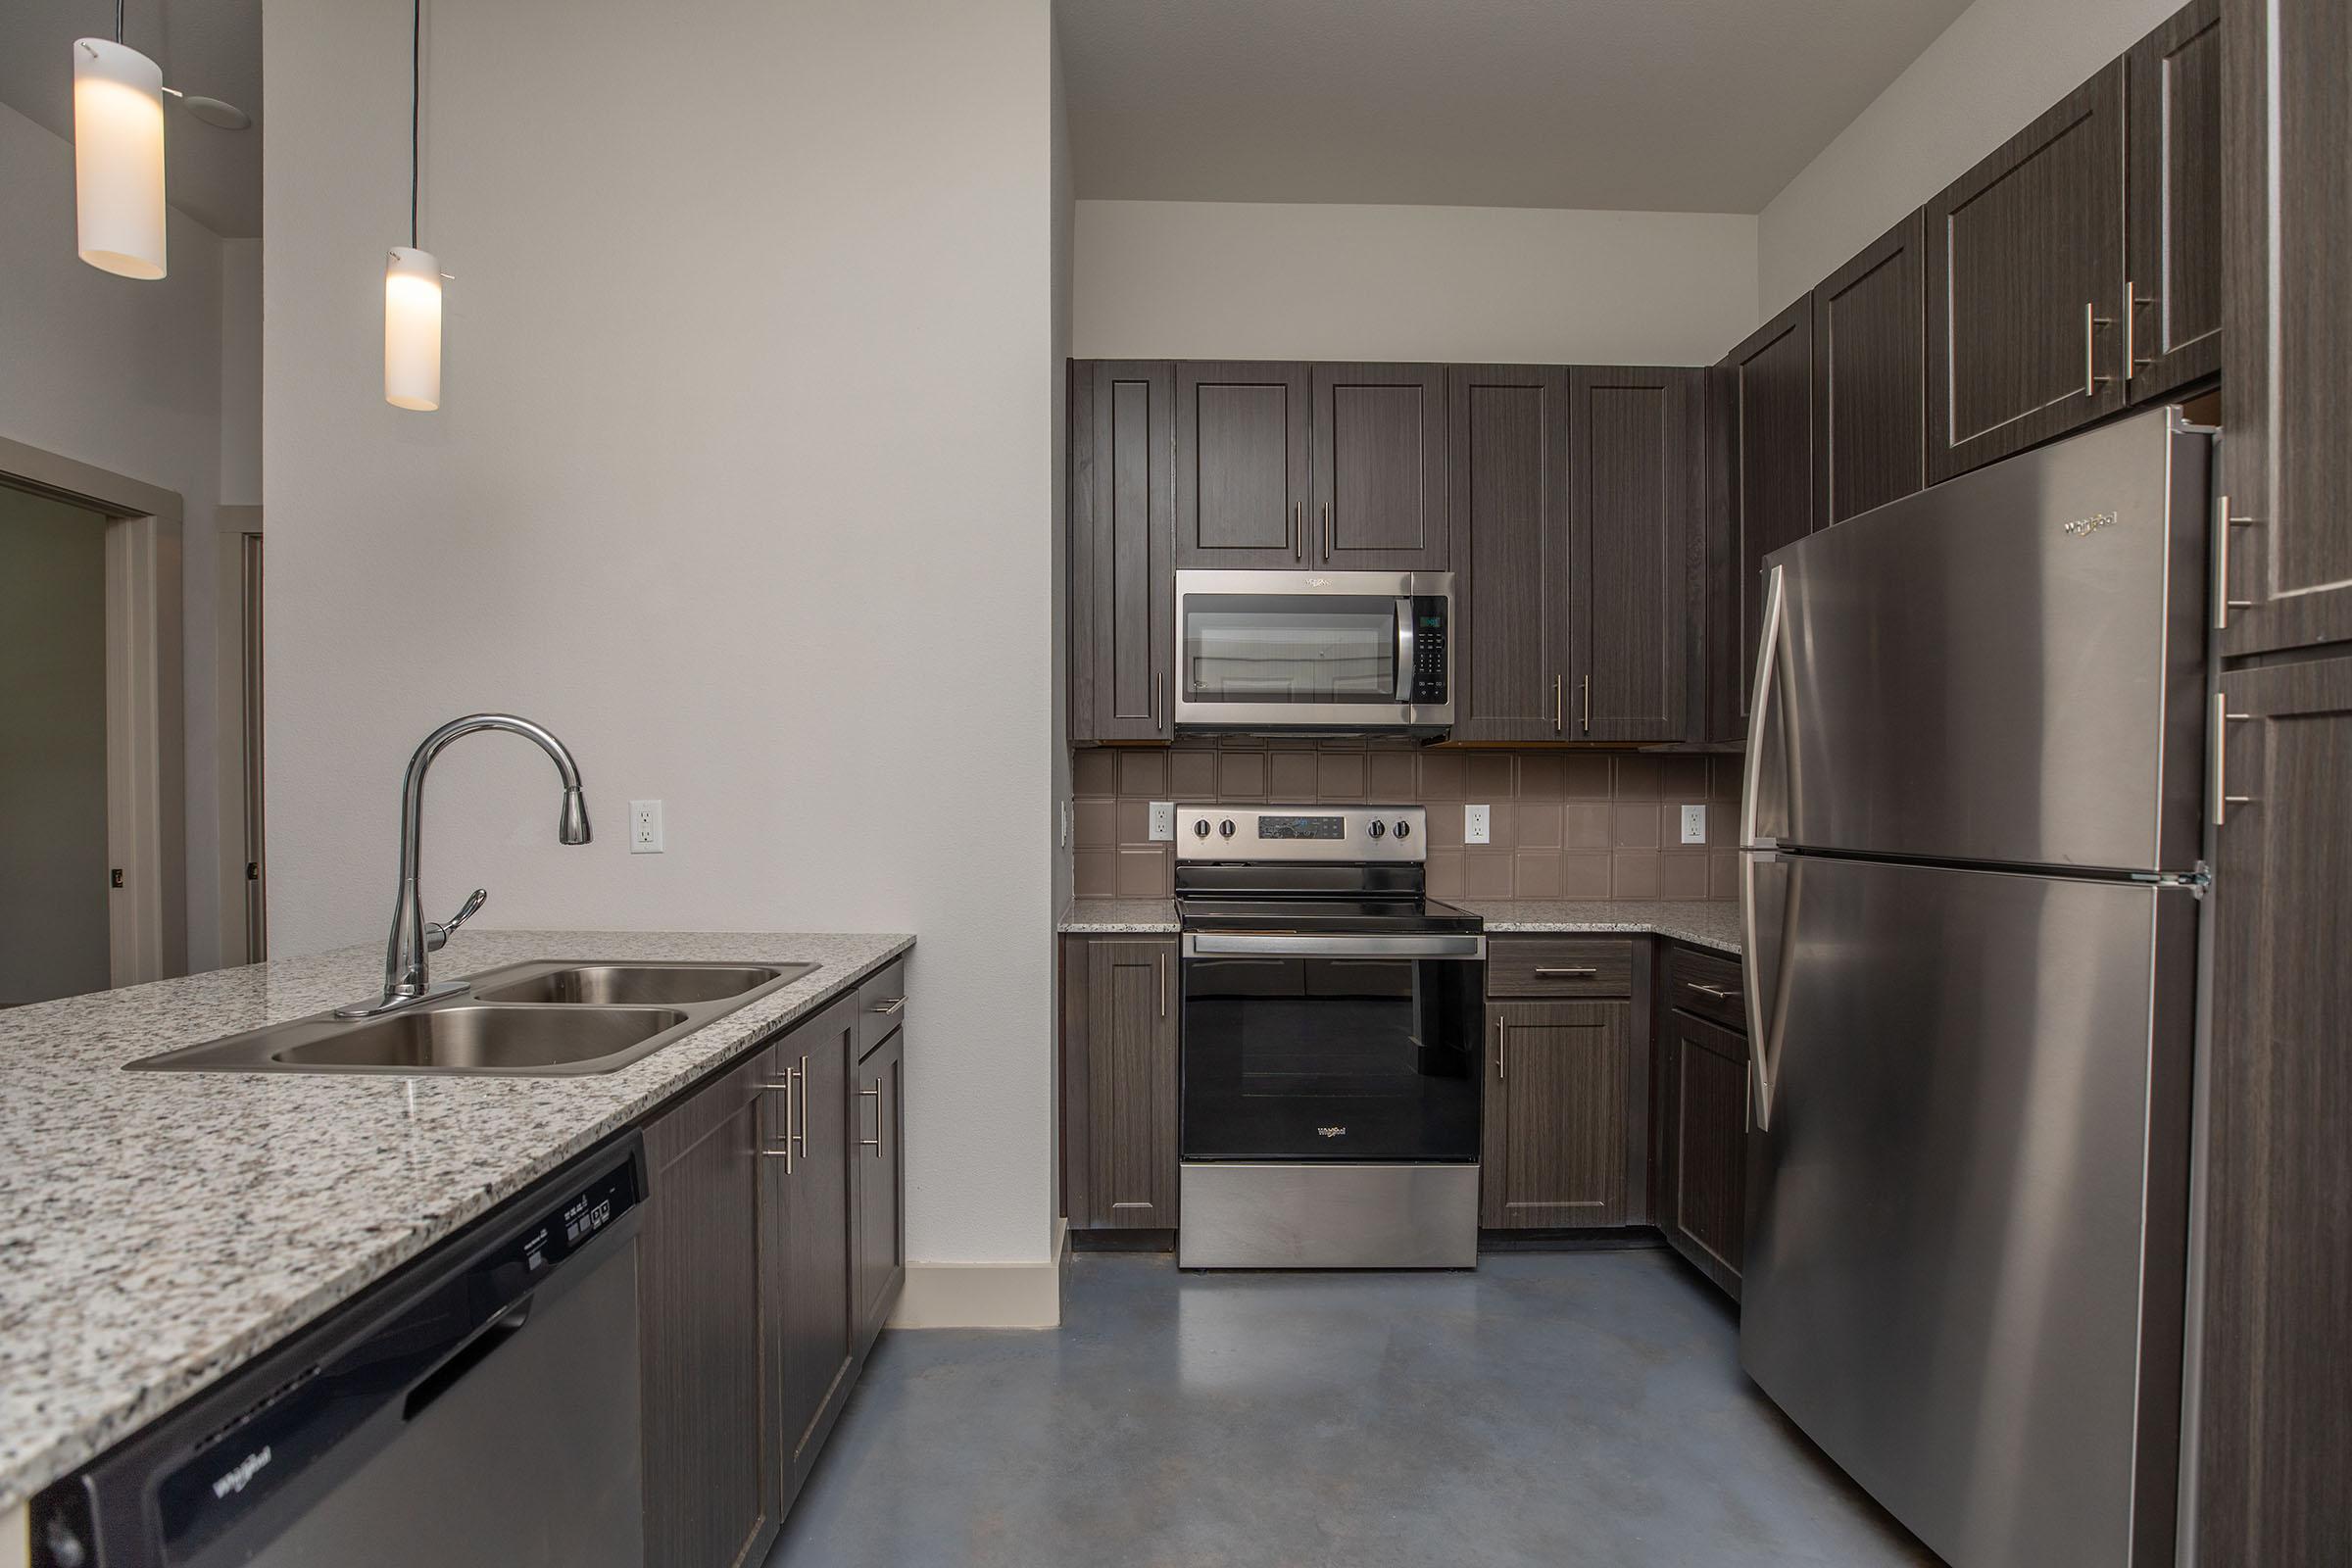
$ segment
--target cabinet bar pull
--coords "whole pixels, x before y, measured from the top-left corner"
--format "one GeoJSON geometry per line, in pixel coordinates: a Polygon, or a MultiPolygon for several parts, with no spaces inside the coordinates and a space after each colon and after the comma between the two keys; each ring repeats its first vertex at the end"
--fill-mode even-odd
{"type": "Polygon", "coordinates": [[[2243,721],[2252,715],[2229,712],[2226,694],[2217,693],[2212,697],[2211,719],[2209,730],[2209,791],[2211,823],[2218,828],[2226,825],[2227,806],[2254,804],[2254,797],[2228,795],[2226,779],[2226,750],[2229,721],[2243,721]]]}
{"type": "Polygon", "coordinates": [[[1548,967],[1539,966],[1534,971],[1536,976],[1542,978],[1595,977],[1598,972],[1596,968],[1588,966],[1572,967],[1548,967]]]}
{"type": "Polygon", "coordinates": [[[1582,727],[1584,732],[1589,734],[1591,726],[1592,707],[1591,678],[1589,674],[1582,678],[1582,727]]]}
{"type": "Polygon", "coordinates": [[[1333,553],[1333,540],[1331,503],[1326,501],[1321,506],[1323,544],[1323,560],[1327,564],[1331,561],[1333,553]]]}
{"type": "Polygon", "coordinates": [[[1155,671],[1153,678],[1151,711],[1151,721],[1154,729],[1162,728],[1160,718],[1163,681],[1163,676],[1155,671]]]}
{"type": "Polygon", "coordinates": [[[801,1058],[798,1081],[801,1087],[800,1092],[796,1097],[800,1112],[801,1130],[796,1136],[799,1157],[808,1158],[808,1095],[807,1091],[809,1081],[808,1058],[805,1054],[801,1058]]]}
{"type": "Polygon", "coordinates": [[[879,1084],[878,1079],[873,1087],[858,1091],[860,1098],[869,1099],[874,1102],[875,1122],[875,1138],[860,1138],[860,1146],[876,1149],[876,1158],[879,1157],[880,1141],[878,1135],[880,1130],[879,1109],[879,1084]]]}
{"type": "Polygon", "coordinates": [[[2139,308],[2160,304],[2160,296],[2137,296],[2135,282],[2128,279],[2124,321],[2128,375],[2136,375],[2140,369],[2153,364],[2154,357],[2137,357],[2136,352],[2136,313],[2139,308]]]}
{"type": "Polygon", "coordinates": [[[1690,989],[1717,1000],[1727,1002],[1740,1000],[1741,992],[1729,991],[1716,986],[1694,982],[1686,982],[1690,989]]]}
{"type": "Polygon", "coordinates": [[[758,1152],[763,1157],[781,1157],[787,1160],[786,1170],[788,1175],[794,1171],[794,1155],[792,1131],[794,1083],[799,1069],[788,1067],[785,1080],[781,1082],[765,1082],[759,1085],[760,1093],[780,1092],[786,1096],[785,1106],[786,1136],[783,1149],[760,1148],[758,1152]]]}
{"type": "Polygon", "coordinates": [[[1555,674],[1554,683],[1554,723],[1555,733],[1564,729],[1564,701],[1563,697],[1564,677],[1555,674]]]}
{"type": "Polygon", "coordinates": [[[2213,627],[2218,630],[2228,628],[2230,611],[2256,607],[2252,600],[2230,599],[2229,590],[2230,547],[2230,528],[2253,525],[2254,518],[2231,516],[2230,507],[2230,497],[2225,493],[2217,498],[2218,525],[2214,528],[2212,572],[2214,587],[2213,627]]]}
{"type": "Polygon", "coordinates": [[[1498,1082],[1507,1079],[1505,1055],[1507,1048],[1506,1044],[1505,1021],[1497,1016],[1495,1029],[1497,1048],[1496,1061],[1498,1082]]]}
{"type": "Polygon", "coordinates": [[[1166,954],[1162,952],[1157,958],[1158,1015],[1164,1019],[1167,1015],[1166,954]]]}
{"type": "Polygon", "coordinates": [[[2084,308],[2085,381],[2082,394],[2087,398],[2095,398],[2099,387],[2114,378],[2097,375],[2096,368],[2095,331],[2099,326],[2114,325],[2112,318],[2097,317],[2095,303],[2086,302],[2084,308]]]}
{"type": "Polygon", "coordinates": [[[1301,521],[1301,509],[1299,503],[1294,503],[1291,510],[1291,541],[1294,551],[1294,562],[1303,562],[1303,541],[1301,521]]]}
{"type": "Polygon", "coordinates": [[[869,1010],[878,1014],[895,1014],[904,1009],[907,999],[904,995],[890,999],[869,1010]]]}

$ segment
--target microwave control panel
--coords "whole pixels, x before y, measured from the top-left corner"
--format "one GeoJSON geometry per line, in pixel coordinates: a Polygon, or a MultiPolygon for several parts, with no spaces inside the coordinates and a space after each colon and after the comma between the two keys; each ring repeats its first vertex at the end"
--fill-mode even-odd
{"type": "Polygon", "coordinates": [[[1411,701],[1417,705],[1439,705],[1446,702],[1446,601],[1443,597],[1423,596],[1413,599],[1414,636],[1414,666],[1411,701]]]}

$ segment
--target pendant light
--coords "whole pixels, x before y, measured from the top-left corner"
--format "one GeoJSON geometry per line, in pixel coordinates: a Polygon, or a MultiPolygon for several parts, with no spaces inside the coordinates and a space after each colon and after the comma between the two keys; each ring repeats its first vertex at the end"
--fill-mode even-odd
{"type": "Polygon", "coordinates": [[[384,395],[387,402],[405,410],[430,412],[440,407],[442,279],[436,257],[419,247],[417,221],[419,178],[422,0],[413,0],[411,232],[408,246],[390,249],[385,279],[384,395]]]}
{"type": "Polygon", "coordinates": [[[123,44],[122,0],[116,1],[114,39],[82,38],[74,42],[74,137],[78,258],[109,273],[144,280],[161,279],[167,274],[167,231],[162,72],[155,62],[123,44]]]}

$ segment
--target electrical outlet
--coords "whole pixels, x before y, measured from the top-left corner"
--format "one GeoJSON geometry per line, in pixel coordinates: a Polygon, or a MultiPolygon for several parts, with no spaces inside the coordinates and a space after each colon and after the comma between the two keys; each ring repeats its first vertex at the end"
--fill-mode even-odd
{"type": "Polygon", "coordinates": [[[1491,843],[1491,807],[1487,805],[1469,805],[1465,807],[1464,831],[1465,844],[1482,845],[1491,843]]]}
{"type": "Polygon", "coordinates": [[[630,802],[630,854],[663,854],[663,828],[662,802],[659,800],[630,802]]]}
{"type": "Polygon", "coordinates": [[[1686,845],[1705,844],[1706,840],[1706,807],[1702,805],[1684,805],[1681,808],[1681,842],[1686,845]]]}
{"type": "Polygon", "coordinates": [[[1152,842],[1172,842],[1175,835],[1175,806],[1173,802],[1151,802],[1150,807],[1149,837],[1152,842]]]}

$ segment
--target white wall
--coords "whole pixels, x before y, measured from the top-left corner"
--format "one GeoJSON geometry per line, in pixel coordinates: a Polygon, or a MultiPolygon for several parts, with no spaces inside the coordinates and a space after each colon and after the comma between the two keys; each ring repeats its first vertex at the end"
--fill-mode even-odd
{"type": "Polygon", "coordinates": [[[75,257],[73,146],[13,110],[0,105],[0,435],[178,493],[183,499],[183,602],[188,963],[200,971],[220,962],[220,809],[216,699],[215,510],[220,501],[223,459],[223,302],[243,289],[223,261],[224,242],[176,209],[168,218],[169,276],[154,282],[131,281],[98,271],[75,257]]]}
{"type": "Polygon", "coordinates": [[[1737,215],[1315,204],[1186,203],[1082,200],[1077,203],[1072,352],[1079,358],[1308,359],[1483,362],[1707,364],[1750,330],[1756,318],[1756,220],[1737,215]]]}
{"type": "Polygon", "coordinates": [[[599,836],[584,849],[555,844],[555,779],[538,752],[507,736],[466,741],[437,765],[428,802],[424,898],[436,917],[478,883],[491,889],[483,921],[507,927],[907,930],[918,934],[906,1101],[911,1260],[1043,1262],[1052,1226],[1050,871],[1036,828],[1050,796],[1053,569],[1049,0],[863,0],[858,5],[488,0],[431,14],[422,240],[449,272],[444,410],[399,413],[380,400],[381,269],[406,216],[409,16],[399,8],[270,6],[265,360],[270,946],[284,955],[380,939],[393,888],[397,785],[407,754],[433,723],[474,709],[511,709],[547,723],[579,757],[599,836]],[[667,854],[626,854],[626,803],[665,800],[667,854]]]}
{"type": "Polygon", "coordinates": [[[1051,307],[1052,334],[1050,448],[1054,501],[1052,545],[1054,562],[1052,704],[1051,896],[1056,913],[1071,896],[1072,847],[1063,839],[1059,816],[1071,794],[1071,760],[1068,742],[1067,578],[1067,362],[1070,351],[1074,192],[1062,54],[1057,25],[1053,45],[1051,101],[1052,250],[1051,307]]]}
{"type": "Polygon", "coordinates": [[[1759,236],[1759,320],[1776,314],[2176,12],[2180,0],[1975,0],[1933,44],[1769,203],[1761,215],[1759,236]]]}
{"type": "Polygon", "coordinates": [[[221,429],[220,500],[223,506],[260,506],[262,499],[262,241],[258,239],[225,239],[221,242],[221,429]]]}

